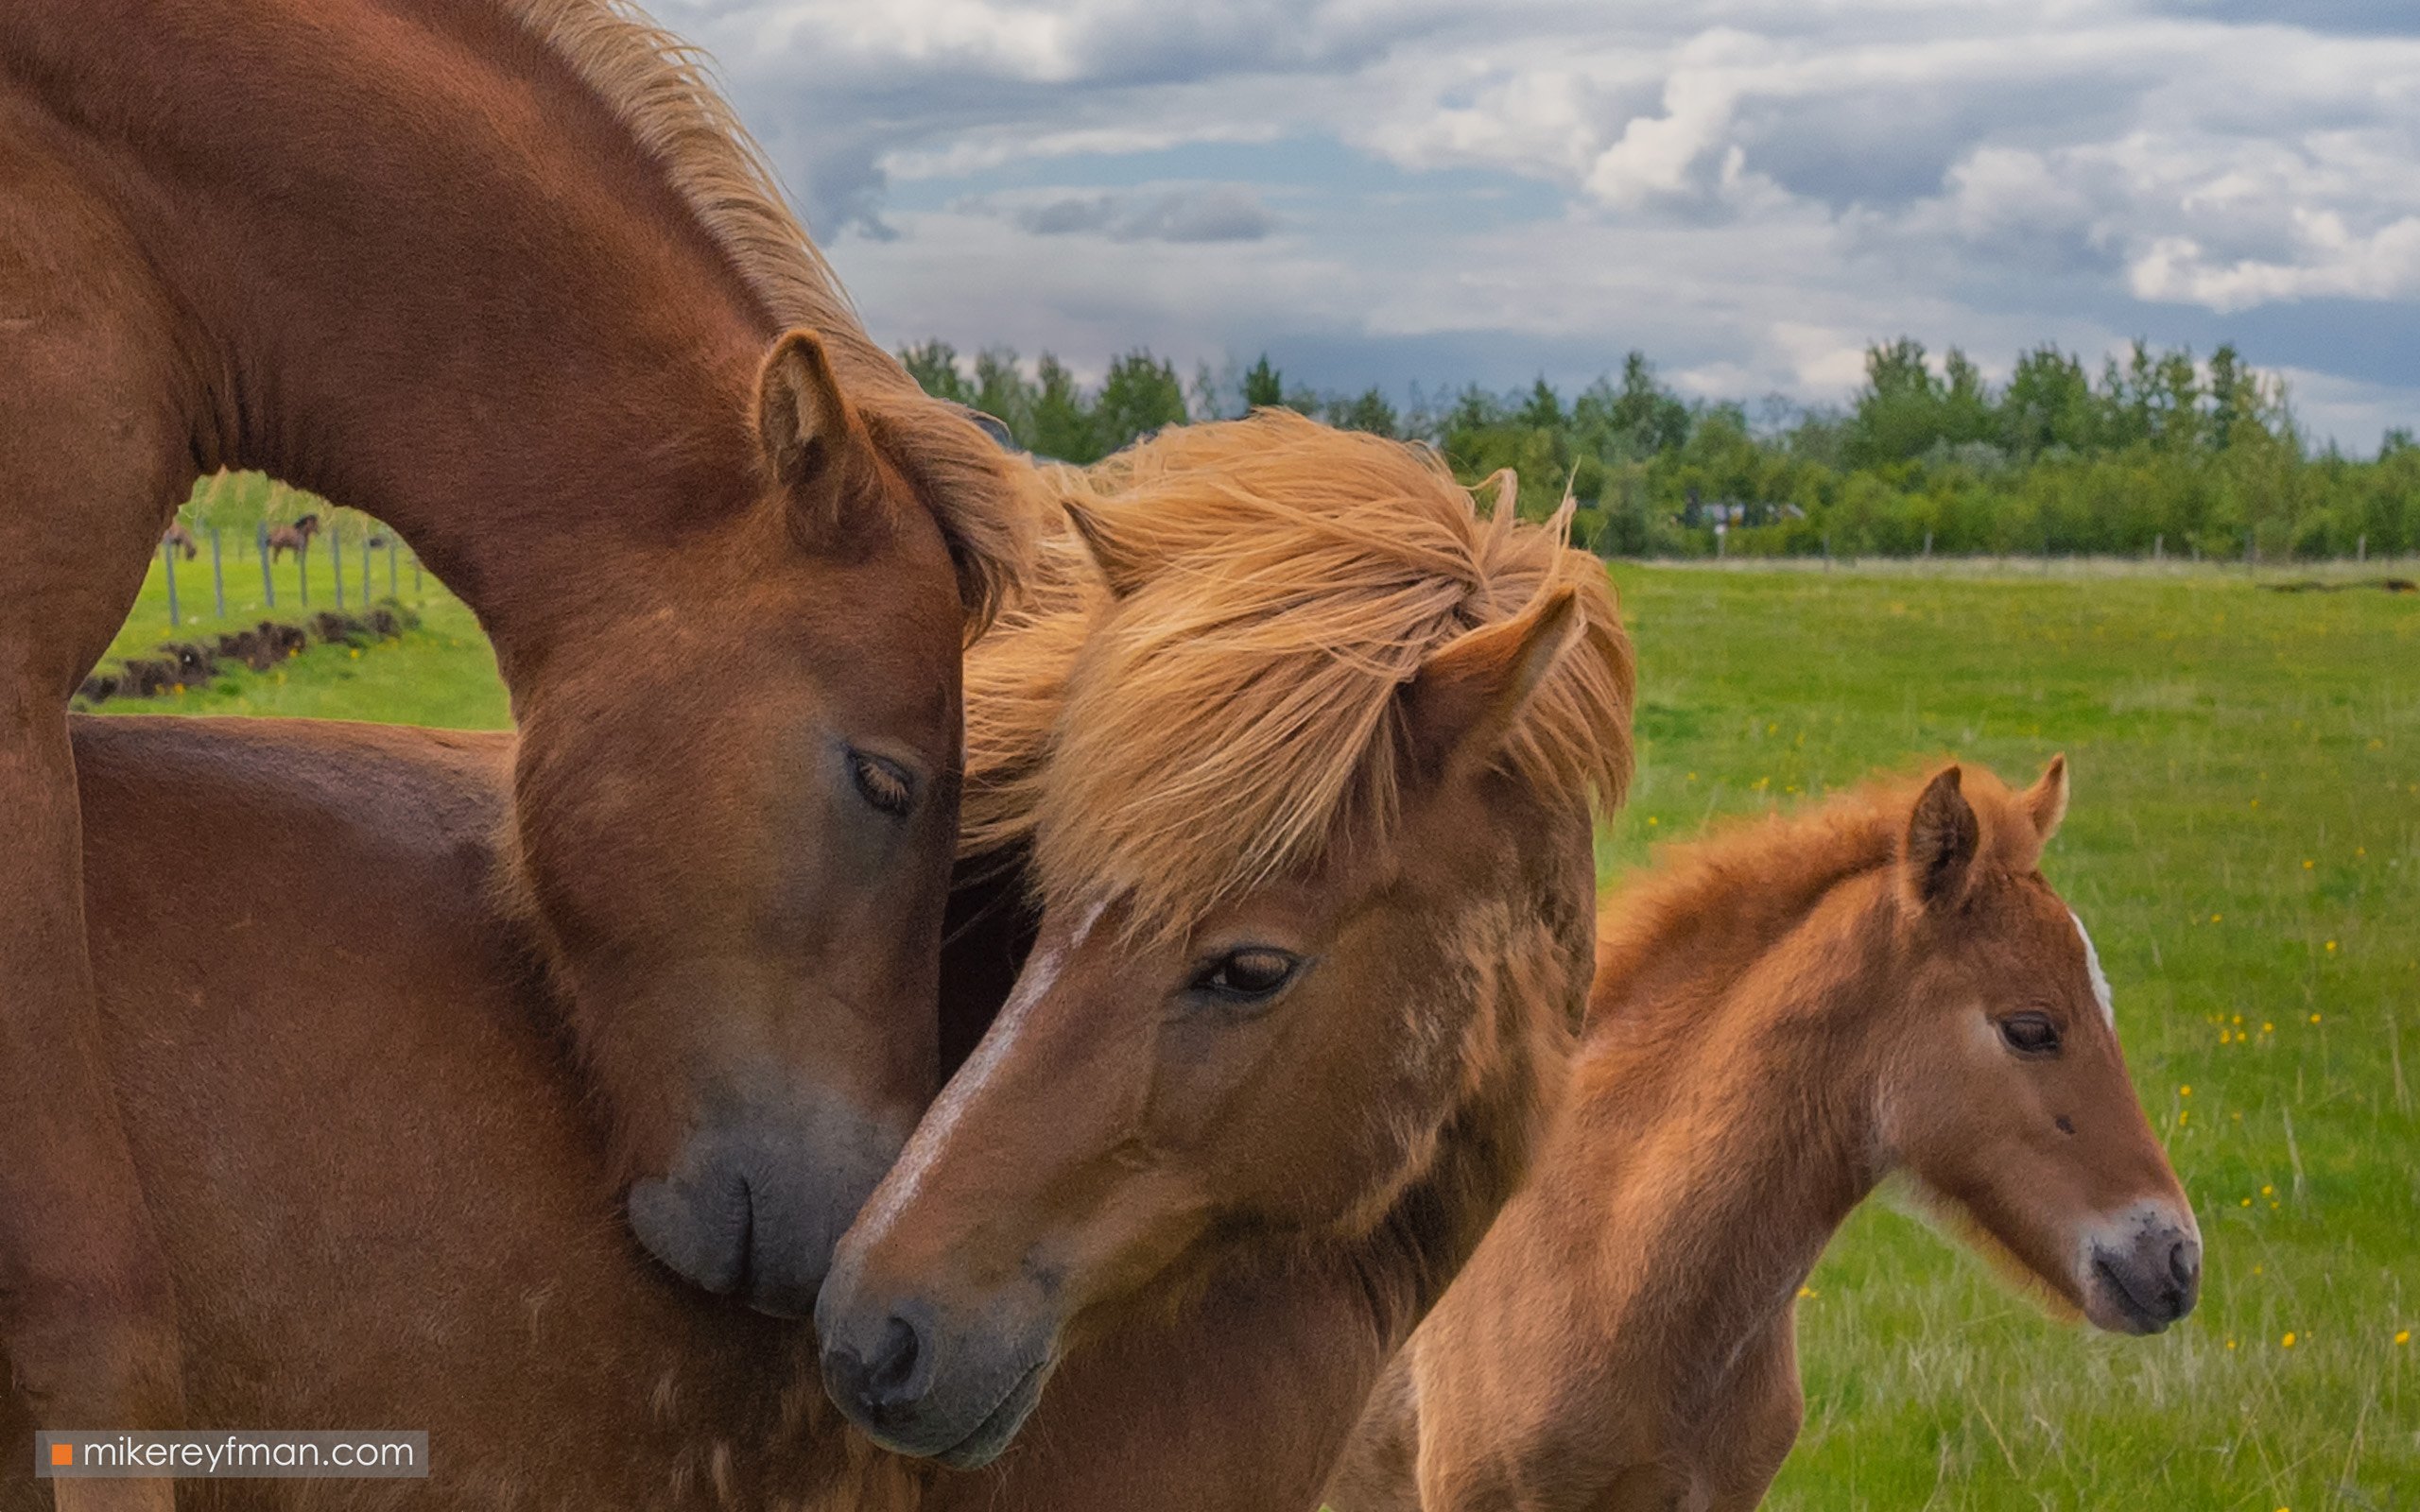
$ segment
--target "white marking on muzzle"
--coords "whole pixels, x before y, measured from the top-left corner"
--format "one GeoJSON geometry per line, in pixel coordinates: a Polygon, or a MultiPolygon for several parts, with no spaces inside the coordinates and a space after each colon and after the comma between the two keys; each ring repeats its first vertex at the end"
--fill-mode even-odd
{"type": "Polygon", "coordinates": [[[2111,1027],[2115,1028],[2114,1001],[2110,985],[2104,973],[2094,944],[2080,917],[2070,908],[2069,913],[2084,950],[2090,983],[2096,999],[2111,1027]]]}

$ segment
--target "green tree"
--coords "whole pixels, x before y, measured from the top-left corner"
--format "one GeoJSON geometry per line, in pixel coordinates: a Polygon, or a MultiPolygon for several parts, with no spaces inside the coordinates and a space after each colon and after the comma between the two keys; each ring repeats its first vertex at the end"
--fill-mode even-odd
{"type": "Polygon", "coordinates": [[[937,338],[903,348],[897,354],[902,364],[927,394],[952,403],[970,404],[974,395],[958,366],[958,355],[953,346],[937,338]]]}
{"type": "Polygon", "coordinates": [[[1139,348],[1113,361],[1092,412],[1092,432],[1104,455],[1165,426],[1185,423],[1187,418],[1184,392],[1171,363],[1153,357],[1148,349],[1139,348]]]}
{"type": "Polygon", "coordinates": [[[1502,424],[1507,417],[1497,397],[1472,382],[1461,391],[1443,419],[1443,428],[1447,433],[1478,431],[1502,424]]]}
{"type": "Polygon", "coordinates": [[[974,380],[971,406],[999,420],[1023,447],[1035,451],[1035,415],[1038,393],[1037,386],[1024,376],[1013,349],[994,347],[980,351],[973,363],[974,380]]]}
{"type": "Polygon", "coordinates": [[[2088,451],[2098,439],[2098,404],[2081,361],[2053,345],[2044,345],[2022,353],[1996,408],[2001,444],[2027,458],[2055,446],[2077,452],[2088,451]]]}
{"type": "Polygon", "coordinates": [[[1945,352],[1938,442],[1946,442],[1953,446],[1989,440],[1996,429],[1993,397],[1978,367],[1958,348],[1953,346],[1945,352]]]}
{"type": "Polygon", "coordinates": [[[1247,370],[1242,381],[1243,400],[1248,410],[1283,404],[1286,399],[1282,372],[1273,367],[1265,351],[1252,368],[1247,370]]]}
{"type": "Polygon", "coordinates": [[[1538,430],[1560,431],[1565,427],[1566,419],[1559,394],[1541,374],[1514,417],[1517,423],[1538,430]]]}
{"type": "Polygon", "coordinates": [[[1869,346],[1866,356],[1867,382],[1854,401],[1844,453],[1853,465],[1872,466],[1916,457],[1944,438],[1946,421],[1946,387],[1928,368],[1923,344],[1904,335],[1892,342],[1869,346]]]}
{"type": "Polygon", "coordinates": [[[1090,408],[1072,373],[1052,354],[1046,352],[1038,359],[1030,449],[1039,455],[1071,463],[1089,464],[1106,454],[1095,434],[1090,408]]]}
{"type": "Polygon", "coordinates": [[[1379,387],[1372,387],[1356,398],[1338,402],[1326,406],[1328,421],[1340,428],[1394,438],[1400,435],[1399,419],[1396,409],[1379,387]]]}
{"type": "Polygon", "coordinates": [[[1634,350],[1625,355],[1620,385],[1612,401],[1610,418],[1614,431],[1622,438],[1635,455],[1676,450],[1685,442],[1691,421],[1686,404],[1661,385],[1644,352],[1634,350]]]}

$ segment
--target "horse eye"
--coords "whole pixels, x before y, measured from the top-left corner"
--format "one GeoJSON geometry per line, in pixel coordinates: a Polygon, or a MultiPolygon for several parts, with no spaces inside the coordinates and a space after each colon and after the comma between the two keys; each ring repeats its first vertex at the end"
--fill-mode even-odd
{"type": "Polygon", "coordinates": [[[1253,1003],[1267,1000],[1288,985],[1300,968],[1300,958],[1288,952],[1269,947],[1246,947],[1231,952],[1201,969],[1190,985],[1191,989],[1236,1003],[1253,1003]]]}
{"type": "Polygon", "coordinates": [[[863,752],[852,752],[850,756],[851,776],[861,797],[874,809],[892,817],[905,817],[913,806],[914,785],[909,774],[896,764],[863,752]]]}
{"type": "Polygon", "coordinates": [[[2035,1011],[2013,1015],[2000,1021],[1999,1027],[2005,1042],[2018,1054],[2031,1057],[2047,1057],[2056,1055],[2060,1048],[2061,1038],[2057,1027],[2047,1015],[2035,1011]]]}

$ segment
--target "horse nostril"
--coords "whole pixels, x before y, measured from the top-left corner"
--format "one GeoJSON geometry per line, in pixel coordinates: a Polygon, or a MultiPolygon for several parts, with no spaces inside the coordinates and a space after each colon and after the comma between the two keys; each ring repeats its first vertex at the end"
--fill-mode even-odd
{"type": "Polygon", "coordinates": [[[894,1409],[922,1396],[917,1369],[925,1351],[918,1331],[906,1319],[895,1314],[889,1319],[882,1339],[872,1359],[867,1362],[861,1393],[869,1408],[879,1410],[894,1409]]]}
{"type": "Polygon", "coordinates": [[[2169,1268],[2172,1276],[2180,1286],[2189,1289],[2198,1281],[2200,1263],[2200,1246],[2190,1238],[2181,1238],[2173,1245],[2169,1257],[2169,1268]]]}

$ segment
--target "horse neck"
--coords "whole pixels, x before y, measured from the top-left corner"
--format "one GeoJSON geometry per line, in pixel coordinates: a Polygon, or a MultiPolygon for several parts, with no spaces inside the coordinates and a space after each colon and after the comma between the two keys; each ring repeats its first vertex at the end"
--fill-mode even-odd
{"type": "MultiPolygon", "coordinates": [[[[1863,872],[1832,888],[1752,961],[1707,969],[1720,982],[1695,996],[1680,988],[1594,1023],[1542,1165],[1545,1175],[1523,1202],[1553,1227],[1579,1227],[1599,1259],[1597,1284],[1617,1315],[1599,1319],[1630,1355],[1707,1372],[1730,1361],[1753,1333],[1782,1321],[1830,1237],[1883,1174],[1876,1108],[1877,1064],[1860,1028],[1893,974],[1886,875],[1863,872]]],[[[1711,1390],[1720,1376],[1709,1372],[1697,1385],[1711,1390]]],[[[1599,980],[1599,999],[1621,989],[1599,980]]]]}
{"type": "Polygon", "coordinates": [[[770,341],[772,322],[664,174],[571,69],[489,3],[428,0],[398,6],[314,0],[236,13],[231,0],[147,9],[138,18],[94,17],[79,4],[28,0],[0,37],[18,55],[109,198],[152,254],[182,325],[176,401],[189,410],[198,464],[255,467],[386,519],[483,619],[510,677],[517,652],[580,608],[568,591],[580,581],[632,580],[614,561],[643,556],[683,522],[738,507],[755,489],[748,415],[754,363],[770,341]]]}

